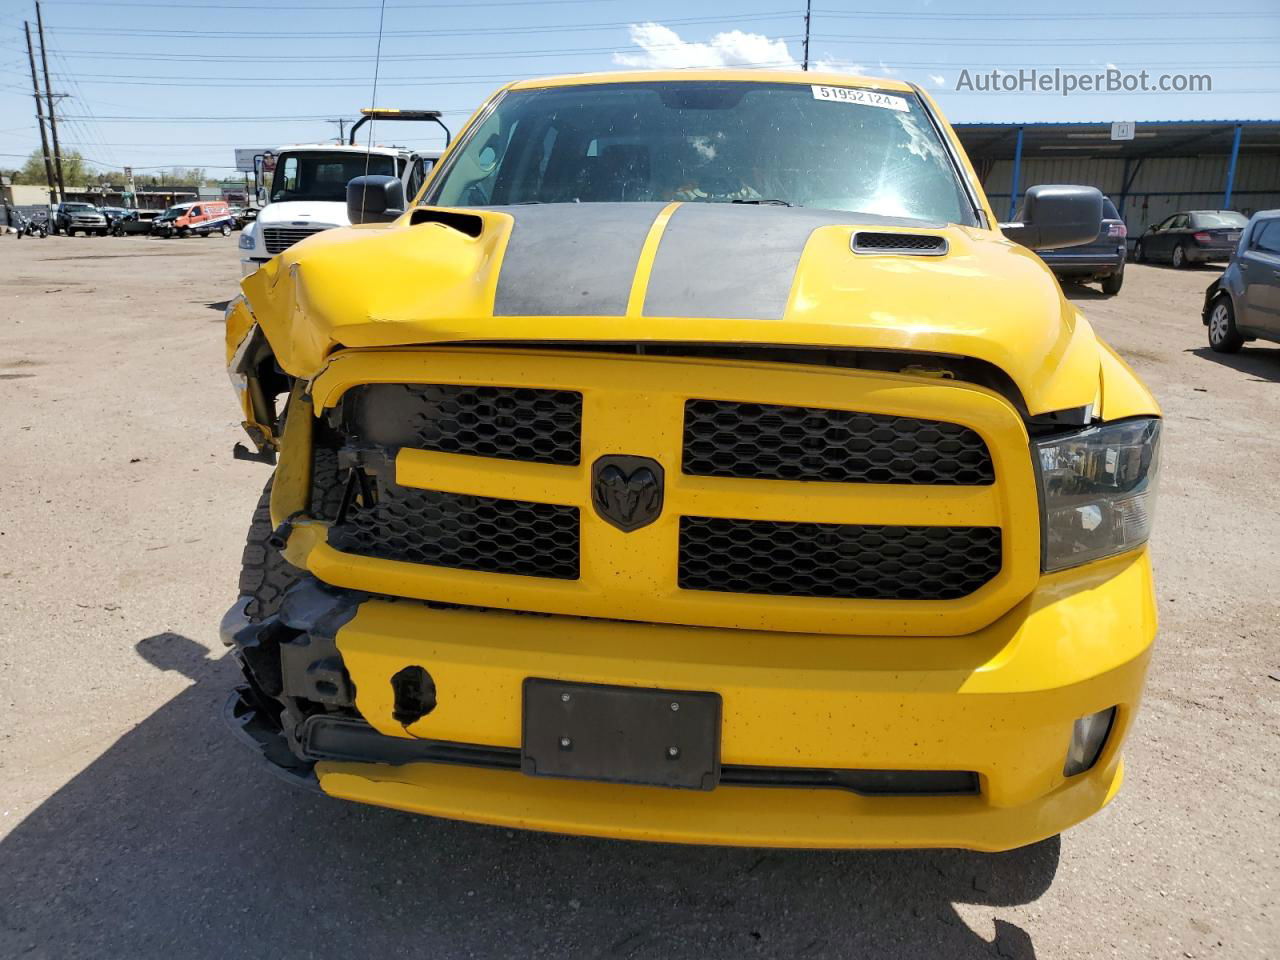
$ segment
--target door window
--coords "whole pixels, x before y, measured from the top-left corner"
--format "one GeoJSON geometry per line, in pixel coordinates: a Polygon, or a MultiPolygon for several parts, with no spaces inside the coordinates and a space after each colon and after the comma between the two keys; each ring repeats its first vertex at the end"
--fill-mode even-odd
{"type": "Polygon", "coordinates": [[[1280,219],[1272,219],[1261,225],[1261,229],[1255,233],[1251,247],[1261,252],[1274,256],[1280,256],[1280,219]]]}
{"type": "Polygon", "coordinates": [[[411,202],[416,197],[422,186],[425,180],[424,168],[422,158],[416,157],[410,161],[411,167],[407,184],[407,199],[411,202]]]}

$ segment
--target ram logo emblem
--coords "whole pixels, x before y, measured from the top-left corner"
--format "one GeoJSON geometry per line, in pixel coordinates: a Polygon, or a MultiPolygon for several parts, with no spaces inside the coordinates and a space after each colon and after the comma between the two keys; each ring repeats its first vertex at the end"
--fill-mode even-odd
{"type": "Polygon", "coordinates": [[[661,464],[651,458],[625,455],[607,455],[596,460],[592,469],[592,502],[597,512],[605,521],[625,532],[630,532],[654,522],[661,513],[664,499],[664,472],[661,464]]]}

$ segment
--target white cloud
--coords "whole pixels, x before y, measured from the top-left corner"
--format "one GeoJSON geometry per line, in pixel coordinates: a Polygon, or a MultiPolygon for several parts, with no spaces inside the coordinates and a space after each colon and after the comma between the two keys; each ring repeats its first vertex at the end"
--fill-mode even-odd
{"type": "Polygon", "coordinates": [[[614,53],[613,60],[617,65],[647,69],[669,69],[767,66],[779,69],[798,69],[799,63],[792,57],[785,41],[772,39],[763,35],[735,30],[716,34],[706,43],[683,41],[674,30],[654,22],[629,25],[630,40],[641,49],[639,53],[614,53]]]}
{"type": "Polygon", "coordinates": [[[868,68],[862,64],[838,58],[827,57],[814,60],[813,66],[816,71],[823,72],[846,73],[860,75],[868,75],[868,68]]]}
{"type": "MultiPolygon", "coordinates": [[[[619,66],[646,69],[679,69],[745,67],[766,67],[785,70],[799,70],[801,64],[792,54],[786,41],[759,34],[734,30],[715,34],[706,42],[684,41],[675,30],[656,22],[632,23],[628,29],[631,42],[639,49],[633,52],[614,52],[612,59],[619,66]]],[[[892,77],[901,72],[882,61],[874,67],[835,57],[825,56],[812,60],[813,69],[821,72],[844,73],[868,76],[892,77]]],[[[943,85],[943,77],[935,76],[930,78],[938,87],[943,85]]]]}
{"type": "Polygon", "coordinates": [[[929,74],[927,79],[937,87],[943,87],[945,83],[945,79],[942,75],[934,74],[929,74]]]}

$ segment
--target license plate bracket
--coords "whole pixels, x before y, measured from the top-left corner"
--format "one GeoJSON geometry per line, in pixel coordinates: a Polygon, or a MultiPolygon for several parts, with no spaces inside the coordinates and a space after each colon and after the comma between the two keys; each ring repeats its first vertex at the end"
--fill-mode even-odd
{"type": "Polygon", "coordinates": [[[720,778],[721,698],[719,693],[589,684],[530,677],[523,681],[522,771],[528,775],[700,790],[713,790],[720,778]]]}

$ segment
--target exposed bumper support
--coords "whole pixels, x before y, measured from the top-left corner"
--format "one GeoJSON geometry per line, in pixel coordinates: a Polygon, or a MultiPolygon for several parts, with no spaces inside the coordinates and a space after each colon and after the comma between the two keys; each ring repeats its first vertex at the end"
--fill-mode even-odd
{"type": "Polygon", "coordinates": [[[1135,715],[1155,629],[1147,556],[1142,552],[1048,578],[1024,604],[984,631],[962,638],[845,637],[702,629],[513,614],[381,598],[327,587],[308,577],[289,592],[277,618],[248,624],[242,603],[229,613],[223,627],[250,681],[227,708],[236,733],[295,782],[316,779],[326,794],[438,816],[553,831],[667,841],[827,847],[955,846],[996,851],[1034,842],[1084,820],[1114,796],[1123,773],[1120,745],[1135,715]],[[700,792],[532,777],[521,774],[521,684],[530,675],[581,682],[718,691],[724,698],[722,778],[715,790],[700,792]],[[1064,778],[1062,765],[1074,719],[1116,705],[1119,717],[1095,767],[1064,778]],[[432,706],[421,715],[405,719],[395,678],[413,669],[430,670],[432,706]]]}

